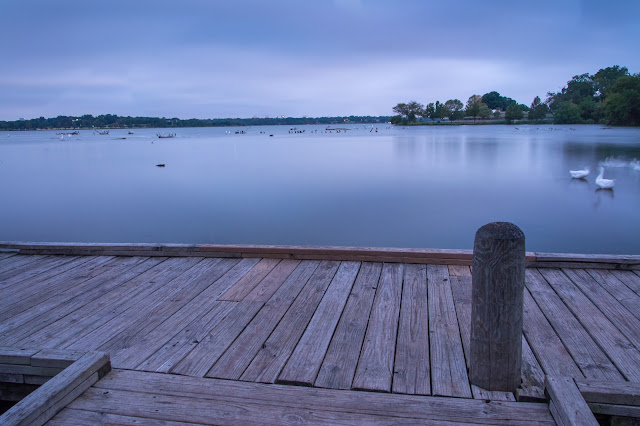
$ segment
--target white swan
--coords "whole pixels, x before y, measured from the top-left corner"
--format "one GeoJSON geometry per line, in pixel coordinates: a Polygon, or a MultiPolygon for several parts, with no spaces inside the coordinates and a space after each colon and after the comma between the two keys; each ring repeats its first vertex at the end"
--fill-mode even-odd
{"type": "Polygon", "coordinates": [[[600,167],[599,170],[600,172],[595,181],[596,185],[600,187],[600,188],[607,189],[613,188],[614,184],[615,184],[615,180],[611,179],[604,179],[603,177],[604,171],[604,167],[600,167]]]}
{"type": "Polygon", "coordinates": [[[569,172],[572,178],[579,179],[583,179],[587,176],[588,176],[590,172],[589,168],[586,168],[582,170],[570,170],[569,172]]]}
{"type": "Polygon", "coordinates": [[[636,160],[634,157],[634,160],[629,163],[631,164],[629,164],[632,169],[636,171],[640,171],[640,160],[636,160]]]}

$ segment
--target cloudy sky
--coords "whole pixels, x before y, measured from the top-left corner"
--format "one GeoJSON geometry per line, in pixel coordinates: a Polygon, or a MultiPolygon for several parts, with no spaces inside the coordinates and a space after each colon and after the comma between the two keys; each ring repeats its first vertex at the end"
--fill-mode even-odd
{"type": "Polygon", "coordinates": [[[415,100],[425,103],[457,98],[465,102],[470,95],[495,91],[529,105],[535,96],[561,89],[572,76],[617,64],[640,73],[640,1],[634,0],[488,0],[429,1],[425,0],[184,0],[180,1],[146,0],[75,1],[65,0],[1,0],[0,52],[0,120],[62,115],[105,114],[191,118],[211,118],[265,116],[390,115],[396,102],[415,100]]]}

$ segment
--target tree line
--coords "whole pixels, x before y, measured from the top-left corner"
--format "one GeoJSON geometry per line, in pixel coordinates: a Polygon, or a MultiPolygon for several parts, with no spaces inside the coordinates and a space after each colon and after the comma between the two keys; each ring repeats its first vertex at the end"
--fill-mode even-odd
{"type": "Polygon", "coordinates": [[[41,117],[27,120],[7,121],[0,121],[0,130],[28,130],[51,129],[83,129],[106,128],[173,128],[196,127],[219,127],[242,126],[327,124],[362,123],[382,123],[389,122],[391,116],[352,116],[320,117],[312,118],[308,117],[250,118],[197,119],[189,119],[149,117],[126,117],[109,114],[96,116],[86,115],[76,117],[72,116],[60,116],[52,118],[41,117]]]}
{"type": "Polygon", "coordinates": [[[405,124],[416,122],[418,118],[436,120],[485,119],[492,117],[498,119],[503,117],[509,123],[526,118],[537,123],[547,119],[557,124],[600,124],[640,126],[640,74],[631,75],[626,67],[614,66],[600,69],[594,76],[587,73],[575,76],[558,92],[548,92],[544,103],[537,95],[529,106],[519,104],[513,99],[505,97],[494,91],[481,95],[472,95],[464,105],[459,99],[452,99],[443,103],[437,102],[424,105],[416,101],[398,104],[391,109],[396,115],[391,118],[393,124],[405,124]]]}

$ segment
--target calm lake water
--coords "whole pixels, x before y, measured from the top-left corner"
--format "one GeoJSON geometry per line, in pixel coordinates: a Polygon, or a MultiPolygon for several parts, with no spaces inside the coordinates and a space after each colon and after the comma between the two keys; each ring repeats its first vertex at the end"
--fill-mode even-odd
{"type": "Polygon", "coordinates": [[[400,128],[381,125],[338,125],[351,130],[327,133],[324,125],[297,127],[305,133],[290,133],[290,126],[235,128],[174,129],[174,139],[157,139],[156,133],[168,133],[166,129],[132,130],[112,130],[107,137],[87,131],[63,139],[53,131],[0,133],[0,240],[58,242],[123,242],[336,245],[471,249],[476,229],[491,221],[511,221],[525,231],[527,251],[640,254],[640,172],[627,165],[631,159],[640,157],[640,129],[604,129],[598,126],[468,126],[400,128]],[[598,163],[615,156],[622,163],[605,169],[605,177],[617,179],[614,190],[598,190],[595,181],[598,163]],[[592,171],[586,180],[571,180],[568,171],[588,166],[592,171]]]}

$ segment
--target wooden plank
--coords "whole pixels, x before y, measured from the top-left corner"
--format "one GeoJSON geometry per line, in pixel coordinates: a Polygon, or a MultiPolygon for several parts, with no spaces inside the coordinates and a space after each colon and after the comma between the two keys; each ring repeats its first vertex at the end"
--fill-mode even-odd
{"type": "Polygon", "coordinates": [[[152,322],[146,327],[139,322],[135,325],[136,333],[130,334],[125,341],[118,336],[118,341],[112,339],[109,343],[112,348],[112,364],[120,368],[134,368],[175,336],[188,324],[211,309],[217,304],[222,303],[215,299],[226,290],[227,286],[224,276],[240,261],[237,259],[221,259],[216,263],[211,265],[211,269],[204,272],[205,280],[213,283],[200,293],[173,313],[167,312],[162,313],[155,309],[153,315],[158,317],[162,321],[159,325],[157,320],[152,322]]]}
{"type": "Polygon", "coordinates": [[[266,303],[269,299],[287,279],[300,263],[300,260],[289,260],[285,259],[278,263],[269,273],[243,300],[249,301],[266,303]]]}
{"type": "Polygon", "coordinates": [[[573,379],[565,377],[557,377],[547,376],[545,382],[545,388],[548,393],[557,413],[554,413],[554,418],[558,424],[571,425],[598,426],[599,424],[596,420],[573,380],[573,379]]]}
{"type": "MultiPolygon", "coordinates": [[[[210,310],[201,314],[178,333],[134,368],[141,370],[168,373],[176,365],[215,329],[222,320],[237,307],[237,302],[215,301],[212,305],[210,310]]],[[[141,354],[140,358],[143,359],[147,354],[141,354]]],[[[123,364],[128,364],[127,360],[120,362],[123,364]]]]}
{"type": "Polygon", "coordinates": [[[300,384],[311,386],[315,380],[348,297],[360,268],[360,262],[342,262],[301,338],[279,376],[276,382],[300,384]]]}
{"type": "Polygon", "coordinates": [[[640,316],[640,298],[636,297],[630,301],[632,308],[631,312],[616,299],[607,289],[616,282],[633,295],[634,293],[612,276],[608,276],[608,280],[604,285],[599,282],[590,274],[584,270],[562,270],[565,274],[583,293],[630,342],[640,349],[640,323],[633,313],[640,316]]]}
{"type": "Polygon", "coordinates": [[[67,289],[62,288],[52,296],[15,316],[6,322],[7,330],[11,330],[11,337],[4,341],[8,344],[20,344],[24,342],[26,337],[38,331],[59,318],[63,317],[92,302],[119,285],[124,280],[132,278],[149,269],[152,265],[145,262],[145,258],[126,258],[114,263],[110,263],[94,273],[85,281],[67,289]]]}
{"type": "Polygon", "coordinates": [[[253,268],[239,280],[220,297],[219,300],[236,301],[241,301],[272,271],[280,261],[277,259],[263,259],[253,268]]]}
{"type": "Polygon", "coordinates": [[[78,257],[52,256],[51,258],[44,260],[33,267],[29,272],[5,279],[0,284],[0,297],[15,292],[15,286],[19,284],[36,283],[53,277],[57,275],[62,274],[76,266],[80,265],[90,260],[88,257],[78,257]]]}
{"type": "Polygon", "coordinates": [[[613,270],[609,272],[617,278],[622,282],[636,294],[640,295],[640,275],[631,271],[623,271],[613,270]]]}
{"type": "Polygon", "coordinates": [[[545,399],[544,392],[544,373],[529,344],[523,334],[522,382],[520,387],[516,391],[516,400],[523,402],[538,402],[545,399]]]}
{"type": "Polygon", "coordinates": [[[150,309],[163,299],[179,293],[185,284],[182,278],[200,264],[203,258],[180,258],[176,268],[166,271],[151,282],[152,286],[145,288],[140,292],[124,301],[115,310],[112,306],[102,315],[81,336],[69,336],[71,343],[65,343],[63,348],[83,350],[95,350],[110,339],[122,332],[132,323],[143,316],[150,314],[150,309]]]}
{"type": "Polygon", "coordinates": [[[7,279],[24,273],[32,269],[40,262],[53,258],[53,256],[33,255],[14,255],[10,259],[0,262],[0,282],[7,279]]]}
{"type": "Polygon", "coordinates": [[[0,364],[0,372],[6,374],[37,375],[50,376],[54,376],[59,373],[63,369],[59,368],[43,367],[20,364],[0,364]]]}
{"type": "Polygon", "coordinates": [[[542,368],[547,375],[563,377],[562,376],[578,378],[585,377],[577,364],[576,364],[552,326],[547,319],[527,288],[524,289],[523,324],[523,332],[542,368]]]}
{"type": "Polygon", "coordinates": [[[75,351],[55,349],[43,349],[34,354],[31,359],[31,365],[36,366],[59,368],[66,368],[87,353],[83,351],[75,351]]]}
{"type": "Polygon", "coordinates": [[[393,373],[395,351],[404,269],[404,264],[384,264],[382,270],[370,314],[362,350],[353,381],[352,388],[356,389],[388,392],[391,390],[393,373]]]}
{"type": "Polygon", "coordinates": [[[313,275],[320,263],[316,261],[305,261],[300,264],[262,308],[228,349],[207,374],[212,375],[220,373],[226,378],[238,379],[280,321],[305,285],[313,275]]]}
{"type": "Polygon", "coordinates": [[[85,262],[77,265],[64,273],[39,282],[33,282],[20,291],[3,297],[3,310],[0,314],[0,320],[3,320],[0,326],[0,331],[4,331],[10,328],[8,319],[15,316],[28,309],[43,302],[59,293],[82,283],[102,273],[105,267],[116,260],[111,257],[94,257],[85,262]]]}
{"type": "MultiPolygon", "coordinates": [[[[121,370],[114,370],[94,386],[96,391],[126,390],[133,393],[142,392],[150,392],[170,396],[196,397],[208,400],[211,406],[221,399],[243,401],[248,400],[256,403],[312,410],[332,410],[374,415],[391,414],[400,418],[395,423],[402,423],[406,419],[425,419],[471,423],[498,424],[532,424],[536,422],[544,424],[553,424],[547,404],[492,401],[488,402],[469,399],[418,396],[369,392],[359,392],[254,383],[213,379],[203,379],[191,377],[121,370]]],[[[90,401],[84,400],[82,408],[91,409],[90,401]]]]}
{"type": "Polygon", "coordinates": [[[107,355],[102,353],[91,353],[84,356],[33,392],[5,413],[0,418],[2,423],[8,425],[28,424],[35,421],[39,424],[43,424],[70,401],[67,400],[68,395],[81,393],[98,380],[100,371],[108,371],[109,365],[109,359],[107,355]]]}
{"type": "Polygon", "coordinates": [[[430,354],[432,385],[432,395],[453,396],[467,398],[472,397],[455,309],[449,278],[447,266],[427,265],[429,320],[430,354]]]}
{"type": "MultiPolygon", "coordinates": [[[[227,272],[237,263],[237,259],[223,259],[209,258],[202,261],[179,277],[180,283],[174,290],[163,296],[156,298],[157,292],[148,300],[144,308],[147,314],[132,320],[122,331],[99,346],[99,350],[113,353],[136,346],[140,341],[153,332],[156,328],[161,327],[160,336],[180,330],[174,330],[184,321],[190,321],[194,314],[200,310],[216,297],[209,299],[200,295],[227,272]]],[[[212,296],[218,295],[214,288],[212,296]]]]}
{"type": "Polygon", "coordinates": [[[59,348],[70,344],[111,319],[130,306],[150,294],[157,286],[156,282],[160,282],[164,279],[169,280],[174,277],[193,264],[197,259],[192,259],[187,262],[177,259],[168,260],[160,257],[146,260],[139,268],[149,267],[146,271],[132,278],[137,272],[135,269],[115,280],[116,287],[104,294],[97,300],[90,299],[88,303],[65,316],[57,318],[47,323],[45,327],[23,339],[23,343],[40,347],[44,345],[48,347],[59,348]]]}
{"type": "Polygon", "coordinates": [[[429,354],[427,279],[426,265],[406,265],[404,275],[395,359],[392,392],[397,393],[427,395],[431,394],[429,354]]]}
{"type": "Polygon", "coordinates": [[[35,349],[25,349],[12,347],[0,346],[0,364],[18,364],[31,365],[31,357],[39,351],[35,349]]]}
{"type": "MultiPolygon", "coordinates": [[[[469,368],[471,331],[472,291],[472,279],[470,267],[464,266],[460,266],[454,267],[448,266],[449,274],[453,270],[456,275],[450,277],[450,283],[460,335],[465,356],[467,369],[469,368]]],[[[515,397],[512,392],[490,391],[471,384],[471,391],[474,399],[486,399],[508,401],[515,401],[515,397]]]]}
{"type": "Polygon", "coordinates": [[[116,415],[117,414],[104,413],[97,411],[77,410],[75,409],[65,408],[47,422],[47,426],[89,425],[108,425],[131,426],[178,426],[197,425],[194,423],[163,421],[152,419],[148,419],[139,417],[116,415]]]}
{"type": "Polygon", "coordinates": [[[590,269],[586,271],[608,292],[623,306],[627,309],[628,313],[630,313],[638,319],[640,319],[640,296],[628,287],[622,280],[612,273],[614,271],[590,269]]]}
{"type": "Polygon", "coordinates": [[[241,380],[256,381],[274,383],[283,367],[294,349],[339,267],[339,262],[329,261],[322,261],[280,322],[259,350],[240,378],[241,380]]]}
{"type": "Polygon", "coordinates": [[[588,379],[580,379],[575,381],[583,397],[587,403],[599,403],[621,405],[640,406],[640,383],[636,382],[628,382],[608,381],[588,379]]]}
{"type": "Polygon", "coordinates": [[[629,425],[637,425],[637,418],[640,418],[640,407],[635,406],[594,403],[587,403],[593,413],[610,416],[621,417],[625,417],[629,418],[627,423],[623,422],[616,423],[616,424],[629,425]]]}
{"type": "Polygon", "coordinates": [[[238,336],[252,319],[263,305],[261,302],[243,302],[237,304],[233,310],[219,322],[213,330],[203,339],[198,343],[196,347],[177,363],[170,371],[175,374],[187,375],[199,377],[203,377],[219,358],[238,336]]]}
{"type": "Polygon", "coordinates": [[[382,268],[382,263],[363,263],[356,278],[355,282],[324,359],[313,386],[337,389],[350,389],[360,353],[366,330],[368,320],[376,289],[382,268]]]}
{"type": "Polygon", "coordinates": [[[562,271],[551,269],[541,270],[542,275],[553,284],[554,289],[563,301],[571,310],[575,316],[585,327],[589,333],[628,381],[640,381],[640,351],[632,346],[628,338],[623,335],[603,312],[598,309],[584,293],[580,291],[576,287],[562,271]]]}
{"type": "Polygon", "coordinates": [[[585,377],[616,380],[625,380],[602,350],[568,308],[541,274],[539,270],[527,269],[525,273],[525,285],[529,292],[540,308],[569,353],[575,362],[580,368],[585,377]]]}

